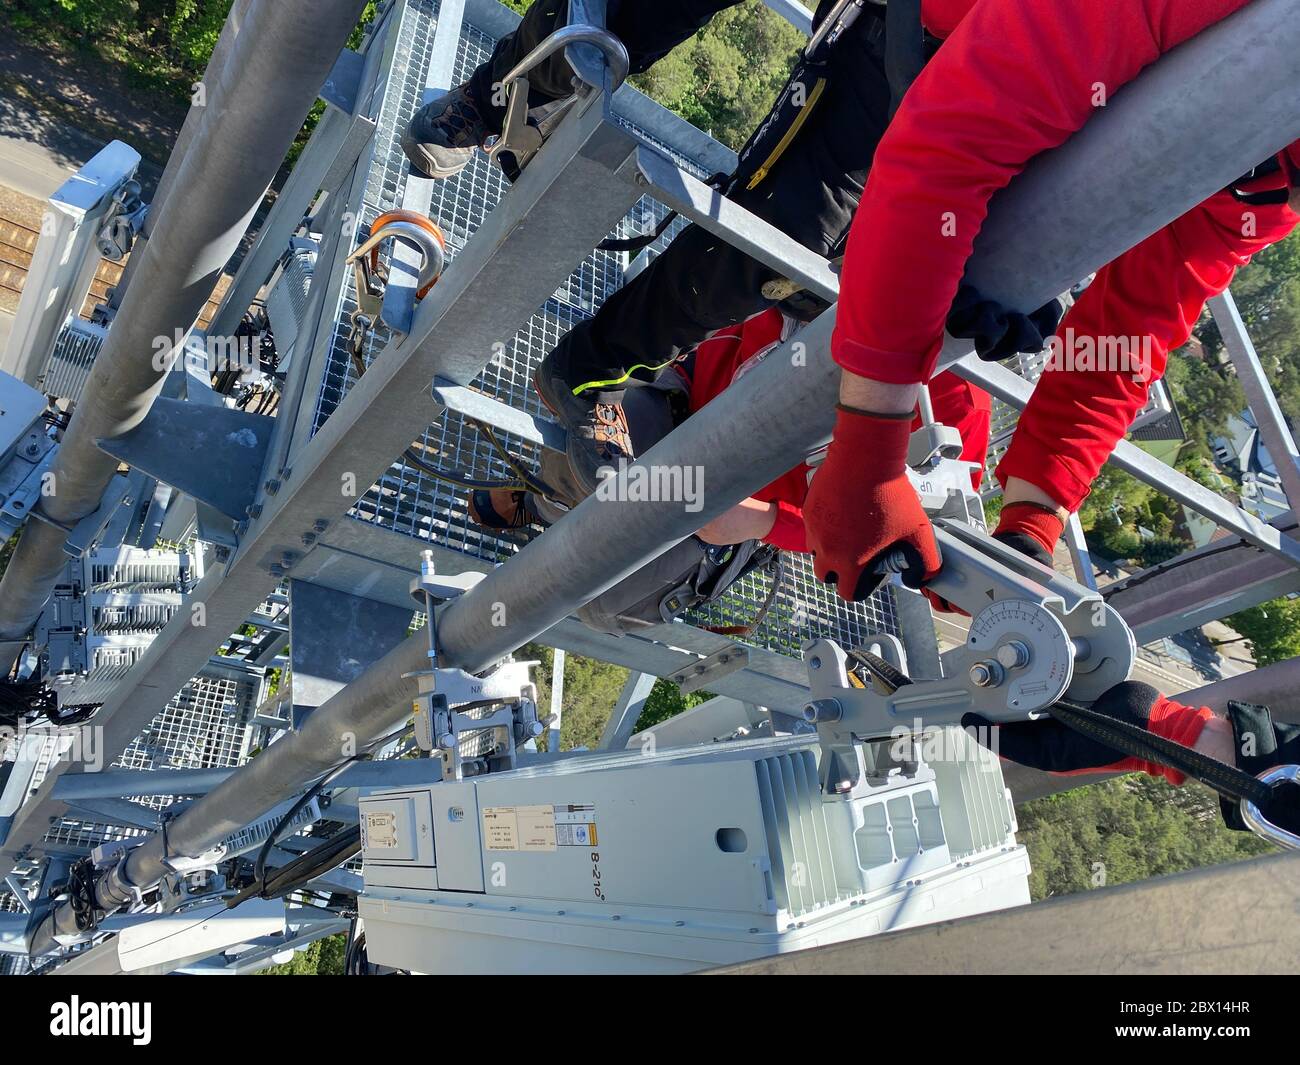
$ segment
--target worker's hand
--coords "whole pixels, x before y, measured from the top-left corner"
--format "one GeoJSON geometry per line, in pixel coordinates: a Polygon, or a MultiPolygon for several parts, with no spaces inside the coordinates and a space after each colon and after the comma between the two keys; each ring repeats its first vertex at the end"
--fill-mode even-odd
{"type": "MultiPolygon", "coordinates": [[[[963,715],[962,728],[976,728],[976,738],[1002,757],[1028,767],[1054,773],[1115,772],[1143,771],[1181,785],[1184,775],[1164,766],[1126,755],[1089,738],[1059,721],[1048,719],[995,726],[977,714],[963,715]]],[[[1092,709],[1188,747],[1195,746],[1205,726],[1214,716],[1208,708],[1187,706],[1165,696],[1149,685],[1127,680],[1108,689],[1093,705],[1092,709]]]]}
{"type": "MultiPolygon", "coordinates": [[[[1058,511],[1037,502],[1019,500],[1005,504],[992,538],[1001,542],[1045,566],[1052,569],[1054,548],[1064,529],[1064,520],[1058,511]]],[[[936,611],[969,616],[967,612],[927,589],[922,589],[923,593],[936,611]]]]}
{"type": "Polygon", "coordinates": [[[725,545],[738,544],[751,539],[761,540],[770,534],[776,521],[779,506],[774,502],[762,501],[750,497],[742,501],[698,530],[695,535],[704,542],[715,545],[725,545]]]}
{"type": "Polygon", "coordinates": [[[868,597],[885,577],[874,572],[877,563],[894,549],[901,549],[909,564],[902,578],[914,588],[939,572],[940,556],[930,523],[904,470],[913,414],[879,415],[839,405],[833,440],[826,458],[813,477],[803,510],[808,546],[813,553],[816,577],[834,585],[842,598],[858,602],[868,597]]]}

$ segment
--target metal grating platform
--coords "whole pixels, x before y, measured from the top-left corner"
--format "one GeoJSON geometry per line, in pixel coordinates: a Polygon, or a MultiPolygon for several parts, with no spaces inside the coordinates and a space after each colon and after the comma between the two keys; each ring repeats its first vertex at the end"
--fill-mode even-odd
{"type": "MultiPolygon", "coordinates": [[[[347,207],[365,223],[402,203],[408,167],[398,144],[402,127],[421,99],[433,50],[437,5],[433,0],[408,0],[398,10],[397,39],[385,85],[368,173],[353,185],[360,188],[360,200],[347,207]]],[[[530,385],[533,368],[573,324],[591,315],[622,282],[630,256],[594,250],[516,336],[508,339],[473,386],[518,409],[542,416],[544,412],[530,385]]],[[[411,467],[399,459],[351,511],[352,518],[491,562],[498,562],[517,550],[520,542],[485,531],[469,521],[462,492],[411,467]]],[[[781,590],[767,618],[748,640],[768,649],[797,657],[803,640],[826,635],[853,646],[872,633],[900,631],[891,591],[880,592],[868,603],[848,607],[815,579],[807,556],[789,555],[781,590]]],[[[454,258],[509,188],[504,176],[480,153],[457,177],[434,184],[430,214],[449,236],[448,258],[454,258]]],[[[310,422],[314,434],[337,407],[355,380],[346,345],[356,299],[349,271],[341,279],[327,331],[329,347],[310,422]]],[[[507,470],[481,436],[459,415],[448,411],[415,445],[440,465],[471,471],[477,476],[503,476],[507,470]]],[[[692,621],[705,626],[744,624],[751,620],[768,593],[766,579],[752,578],[692,621]]],[[[489,55],[495,40],[467,22],[459,39],[452,81],[460,83],[489,55]]],[[[644,232],[666,214],[661,204],[646,196],[615,230],[618,237],[644,232]]],[[[706,177],[710,169],[625,120],[619,120],[698,177],[706,177]]],[[[503,433],[503,441],[517,453],[535,460],[534,446],[503,433]]],[[[367,347],[367,361],[381,350],[388,337],[376,330],[367,347]]],[[[664,245],[684,224],[679,221],[654,247],[664,245]]]]}

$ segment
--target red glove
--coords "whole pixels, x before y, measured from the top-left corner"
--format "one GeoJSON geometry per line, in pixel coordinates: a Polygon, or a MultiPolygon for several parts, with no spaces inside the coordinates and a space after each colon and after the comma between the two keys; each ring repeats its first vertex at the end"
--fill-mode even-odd
{"type": "Polygon", "coordinates": [[[913,587],[934,576],[940,568],[940,556],[930,523],[904,470],[912,419],[911,412],[897,416],[873,414],[839,405],[833,440],[825,460],[812,479],[803,510],[809,550],[813,552],[816,577],[835,585],[842,598],[853,601],[865,600],[885,578],[873,572],[876,562],[896,546],[902,549],[910,564],[904,578],[913,587]]]}

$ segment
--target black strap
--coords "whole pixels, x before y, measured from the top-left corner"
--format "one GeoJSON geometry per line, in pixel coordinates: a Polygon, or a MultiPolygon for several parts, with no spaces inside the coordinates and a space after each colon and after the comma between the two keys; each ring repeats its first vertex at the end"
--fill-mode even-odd
{"type": "Polygon", "coordinates": [[[1049,711],[1055,719],[1086,736],[1131,756],[1165,765],[1205,784],[1224,797],[1240,802],[1246,800],[1264,809],[1269,803],[1273,794],[1270,786],[1246,772],[1173,741],[1156,735],[1138,726],[1118,720],[1095,710],[1064,700],[1053,705],[1049,711]]]}
{"type": "Polygon", "coordinates": [[[890,117],[891,121],[902,101],[903,97],[925,65],[925,36],[921,16],[921,0],[889,0],[886,9],[886,32],[885,69],[891,92],[890,117]]]}

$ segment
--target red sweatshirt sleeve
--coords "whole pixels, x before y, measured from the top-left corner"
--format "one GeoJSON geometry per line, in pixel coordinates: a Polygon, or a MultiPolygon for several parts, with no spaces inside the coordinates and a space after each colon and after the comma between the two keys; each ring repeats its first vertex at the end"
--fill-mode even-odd
{"type": "MultiPolygon", "coordinates": [[[[776,499],[777,514],[774,526],[764,541],[780,549],[798,553],[807,553],[808,549],[801,507],[782,499],[776,499]]],[[[806,468],[801,467],[798,472],[806,476],[806,468]]]]}
{"type": "Polygon", "coordinates": [[[879,146],[849,240],[832,351],[837,363],[855,374],[901,385],[928,379],[940,348],[946,317],[991,199],[1035,156],[1064,142],[1090,118],[1101,90],[1109,97],[1165,52],[1246,4],[1247,0],[978,0],[916,81],[879,146]]]}
{"type": "Polygon", "coordinates": [[[1286,205],[1249,206],[1222,191],[1103,268],[1063,320],[1049,360],[996,474],[1002,485],[1014,476],[1040,487],[1061,505],[1076,511],[1101,468],[1146,401],[1151,383],[1163,376],[1169,352],[1186,342],[1208,299],[1225,291],[1237,270],[1256,253],[1289,234],[1300,220],[1286,205]],[[1108,350],[1124,356],[1119,366],[1104,353],[1108,350]]]}

